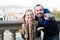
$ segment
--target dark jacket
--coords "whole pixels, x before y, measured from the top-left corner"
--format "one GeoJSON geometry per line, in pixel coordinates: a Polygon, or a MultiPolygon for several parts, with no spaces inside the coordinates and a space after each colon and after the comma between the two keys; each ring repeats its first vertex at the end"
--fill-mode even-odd
{"type": "Polygon", "coordinates": [[[40,37],[41,33],[41,31],[38,31],[37,28],[41,27],[45,27],[41,24],[45,21],[44,20],[43,16],[41,22],[36,15],[35,18],[35,19],[38,23],[37,27],[36,28],[36,37],[40,37]]]}
{"type": "MultiPolygon", "coordinates": [[[[44,27],[47,23],[48,25],[48,20],[45,20],[43,15],[42,17],[42,21],[39,20],[37,16],[35,16],[35,20],[39,22],[38,23],[36,30],[36,37],[40,37],[41,33],[40,31],[37,31],[38,26],[39,27],[44,27]]],[[[45,13],[49,13],[51,12],[47,9],[44,9],[44,15],[45,13]]]]}
{"type": "Polygon", "coordinates": [[[49,21],[45,21],[43,24],[45,27],[46,28],[42,31],[44,31],[44,35],[47,36],[51,36],[58,35],[59,34],[59,30],[57,22],[56,23],[55,19],[50,19],[49,21]]]}
{"type": "MultiPolygon", "coordinates": [[[[58,25],[55,20],[54,18],[50,18],[49,20],[45,20],[43,16],[42,19],[42,21],[39,21],[37,16],[36,15],[35,20],[39,22],[38,23],[37,29],[39,27],[45,27],[43,31],[44,31],[44,35],[49,36],[53,36],[59,34],[59,30],[58,25]]],[[[36,36],[39,37],[40,36],[40,32],[38,31],[37,30],[36,36]]]]}

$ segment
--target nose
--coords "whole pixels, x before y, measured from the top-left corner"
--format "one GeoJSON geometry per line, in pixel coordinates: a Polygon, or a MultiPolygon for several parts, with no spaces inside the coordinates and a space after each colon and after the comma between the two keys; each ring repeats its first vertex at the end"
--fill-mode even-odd
{"type": "Polygon", "coordinates": [[[38,11],[39,14],[41,11],[38,11]]]}

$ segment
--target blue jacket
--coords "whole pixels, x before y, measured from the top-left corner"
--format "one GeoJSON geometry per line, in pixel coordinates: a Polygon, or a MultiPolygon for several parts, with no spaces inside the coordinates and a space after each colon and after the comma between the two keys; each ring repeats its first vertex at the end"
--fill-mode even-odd
{"type": "MultiPolygon", "coordinates": [[[[41,20],[40,22],[37,16],[35,16],[35,20],[38,21],[38,25],[37,28],[40,27],[44,27],[46,28],[42,31],[44,31],[44,35],[49,36],[51,36],[59,34],[58,24],[56,22],[54,18],[50,18],[50,20],[45,20],[43,16],[42,18],[42,22],[41,20]]],[[[44,13],[49,13],[51,12],[47,9],[44,9],[44,13]]],[[[38,37],[40,36],[40,32],[38,30],[36,33],[37,38],[38,37]]],[[[36,30],[37,30],[37,29],[36,28],[36,30]]]]}
{"type": "Polygon", "coordinates": [[[49,20],[45,20],[43,16],[41,22],[36,15],[35,18],[35,19],[38,23],[37,27],[36,28],[36,37],[40,37],[41,33],[41,32],[37,30],[37,28],[42,27],[46,27],[46,26],[49,22],[49,20]]]}
{"type": "Polygon", "coordinates": [[[52,13],[47,9],[45,7],[44,12],[45,13],[52,13]]]}
{"type": "MultiPolygon", "coordinates": [[[[38,21],[38,25],[36,29],[36,37],[40,37],[40,33],[41,35],[40,31],[37,31],[37,28],[40,27],[44,27],[42,24],[46,25],[48,23],[46,22],[47,20],[44,22],[44,17],[42,17],[42,21],[39,21],[38,17],[36,16],[35,15],[35,20],[38,21]]],[[[50,13],[50,11],[48,9],[44,8],[44,15],[46,13],[50,13]]]]}
{"type": "Polygon", "coordinates": [[[36,35],[35,33],[36,37],[40,37],[41,33],[40,31],[37,31],[37,28],[41,27],[45,27],[42,25],[42,23],[44,20],[42,17],[42,21],[39,21],[38,17],[36,16],[35,15],[35,19],[38,23],[37,27],[36,28],[36,35]]]}
{"type": "MultiPolygon", "coordinates": [[[[36,15],[35,20],[38,21],[38,25],[37,28],[40,27],[44,27],[46,28],[42,31],[44,31],[44,35],[49,36],[51,36],[59,34],[58,24],[56,22],[54,18],[50,18],[49,20],[45,20],[43,16],[42,19],[42,21],[39,21],[38,17],[36,15]]],[[[40,36],[40,32],[38,31],[37,30],[36,36],[39,37],[40,36]]]]}

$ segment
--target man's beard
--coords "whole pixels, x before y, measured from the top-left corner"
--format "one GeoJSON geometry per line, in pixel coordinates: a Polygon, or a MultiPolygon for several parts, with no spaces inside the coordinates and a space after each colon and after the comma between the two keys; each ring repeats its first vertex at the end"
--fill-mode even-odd
{"type": "Polygon", "coordinates": [[[38,18],[40,18],[44,15],[39,15],[38,18]]]}

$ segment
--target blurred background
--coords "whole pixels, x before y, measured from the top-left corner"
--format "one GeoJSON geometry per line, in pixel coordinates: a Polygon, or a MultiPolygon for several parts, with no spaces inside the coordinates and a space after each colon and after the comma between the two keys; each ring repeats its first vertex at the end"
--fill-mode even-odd
{"type": "MultiPolygon", "coordinates": [[[[60,20],[60,0],[0,0],[0,21],[16,21],[23,20],[23,16],[24,16],[26,10],[28,9],[32,9],[34,12],[34,7],[36,4],[40,4],[45,8],[49,9],[54,15],[55,19],[58,20],[56,19],[60,20]]],[[[20,31],[21,33],[21,29],[20,28],[18,32],[17,30],[16,36],[17,34],[16,39],[17,40],[23,40],[21,36],[20,33],[21,35],[20,31]]],[[[8,35],[9,33],[8,32],[10,31],[7,31],[8,35]]],[[[7,39],[8,38],[4,39],[7,40],[7,39]]],[[[10,38],[9,40],[11,40],[10,38]]]]}
{"type": "Polygon", "coordinates": [[[22,20],[22,18],[24,14],[24,13],[27,9],[31,9],[34,10],[34,6],[37,4],[40,4],[45,8],[49,9],[54,15],[56,19],[59,19],[60,17],[60,4],[59,6],[60,2],[59,0],[0,0],[0,20],[7,21],[12,21],[16,20],[14,21],[18,20],[22,20]]]}

